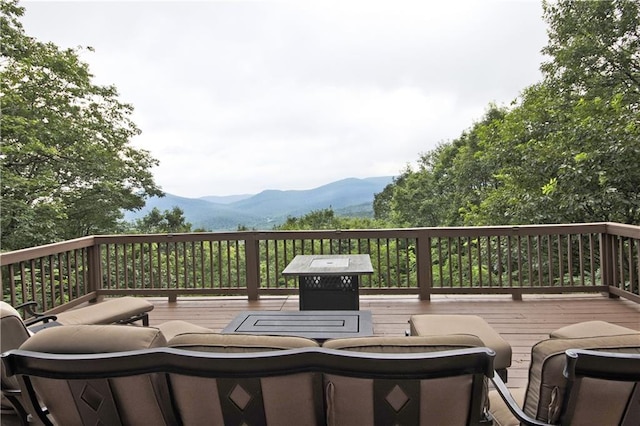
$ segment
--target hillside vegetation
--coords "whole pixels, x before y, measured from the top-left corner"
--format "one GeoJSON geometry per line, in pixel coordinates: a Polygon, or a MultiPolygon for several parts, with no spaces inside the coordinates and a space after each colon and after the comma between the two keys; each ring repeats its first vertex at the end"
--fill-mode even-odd
{"type": "Polygon", "coordinates": [[[224,197],[209,196],[196,199],[167,194],[163,197],[153,197],[148,200],[144,208],[134,213],[126,213],[125,220],[132,222],[148,214],[155,208],[162,212],[177,207],[182,210],[185,220],[192,225],[193,229],[214,230],[235,230],[239,227],[255,229],[269,230],[286,222],[288,218],[303,216],[313,211],[331,209],[337,216],[356,217],[373,217],[373,197],[392,182],[393,176],[360,179],[349,178],[327,184],[317,188],[306,190],[266,190],[252,196],[224,197]],[[219,200],[214,202],[208,200],[219,200]]]}
{"type": "Polygon", "coordinates": [[[526,89],[509,107],[490,105],[484,117],[454,140],[447,142],[421,156],[417,170],[407,169],[375,199],[375,217],[402,226],[502,225],[509,224],[564,223],[611,221],[629,224],[640,224],[640,79],[640,2],[623,0],[593,1],[563,1],[544,3],[544,17],[549,26],[549,43],[543,50],[550,59],[541,66],[544,80],[526,89]]]}

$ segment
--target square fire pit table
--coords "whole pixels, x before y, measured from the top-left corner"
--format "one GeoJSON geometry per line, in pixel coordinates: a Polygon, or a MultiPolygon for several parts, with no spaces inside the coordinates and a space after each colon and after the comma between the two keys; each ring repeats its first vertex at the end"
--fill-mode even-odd
{"type": "Polygon", "coordinates": [[[299,310],[359,310],[359,275],[373,274],[373,269],[369,255],[297,255],[283,271],[282,276],[297,276],[299,283],[299,310]]]}
{"type": "Polygon", "coordinates": [[[221,333],[232,334],[250,334],[296,336],[304,337],[322,341],[332,338],[349,337],[364,337],[373,335],[372,317],[370,311],[245,311],[234,318],[228,326],[223,329],[221,333]]]}

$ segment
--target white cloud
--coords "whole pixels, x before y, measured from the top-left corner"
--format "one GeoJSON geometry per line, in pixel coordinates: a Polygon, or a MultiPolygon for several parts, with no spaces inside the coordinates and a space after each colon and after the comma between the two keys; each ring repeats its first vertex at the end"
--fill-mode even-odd
{"type": "Polygon", "coordinates": [[[135,106],[134,120],[144,133],[133,140],[136,146],[149,150],[161,163],[153,172],[165,191],[185,196],[254,193],[264,189],[305,189],[338,179],[396,174],[439,142],[456,137],[482,115],[489,102],[508,103],[527,86],[539,80],[540,50],[547,40],[539,2],[526,1],[422,2],[172,2],[27,2],[24,22],[27,32],[42,40],[50,40],[61,46],[92,45],[96,52],[82,55],[101,84],[116,84],[123,100],[135,106]]]}

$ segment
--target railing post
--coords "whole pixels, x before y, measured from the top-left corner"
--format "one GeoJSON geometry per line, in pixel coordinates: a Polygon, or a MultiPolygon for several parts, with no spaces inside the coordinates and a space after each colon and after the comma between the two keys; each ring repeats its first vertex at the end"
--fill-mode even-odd
{"type": "Polygon", "coordinates": [[[417,282],[420,300],[430,300],[431,289],[433,284],[432,269],[431,246],[431,238],[425,233],[419,233],[416,237],[416,258],[417,282]]]}
{"type": "MultiPolygon", "coordinates": [[[[605,232],[600,234],[600,258],[601,280],[601,285],[609,286],[616,285],[614,276],[615,260],[614,261],[615,251],[613,248],[613,240],[612,236],[605,232]]],[[[609,294],[611,296],[610,291],[609,294]]]]}
{"type": "Polygon", "coordinates": [[[100,244],[95,244],[87,248],[88,263],[89,269],[89,281],[87,284],[87,293],[95,292],[102,288],[102,271],[101,248],[100,244]]]}
{"type": "Polygon", "coordinates": [[[259,240],[256,234],[247,234],[245,241],[246,276],[246,285],[248,297],[249,300],[258,300],[258,292],[260,277],[259,273],[260,269],[259,248],[259,240]]]}

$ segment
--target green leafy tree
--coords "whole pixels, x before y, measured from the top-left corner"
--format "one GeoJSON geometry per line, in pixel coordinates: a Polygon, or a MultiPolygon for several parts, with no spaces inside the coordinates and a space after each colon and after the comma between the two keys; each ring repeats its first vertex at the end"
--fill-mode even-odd
{"type": "Polygon", "coordinates": [[[640,223],[640,173],[637,166],[640,162],[640,123],[638,115],[631,106],[622,102],[622,95],[615,95],[609,100],[597,98],[591,100],[581,99],[572,105],[554,96],[547,85],[527,90],[523,103],[495,125],[495,138],[486,140],[483,156],[497,161],[496,178],[500,184],[483,199],[476,209],[466,215],[467,223],[478,224],[569,223],[603,221],[613,221],[625,223],[640,223]]]}
{"type": "Polygon", "coordinates": [[[437,148],[422,155],[419,160],[417,171],[408,168],[381,193],[376,195],[374,202],[374,211],[377,218],[386,218],[399,226],[462,226],[466,212],[475,208],[485,194],[496,186],[496,180],[494,174],[495,162],[481,155],[483,142],[494,123],[504,117],[506,110],[491,105],[482,120],[475,124],[458,138],[448,143],[441,144],[437,148]]]}
{"type": "Polygon", "coordinates": [[[476,225],[611,221],[635,224],[640,223],[640,41],[639,5],[637,1],[612,0],[595,2],[561,0],[544,4],[544,16],[549,25],[549,43],[544,50],[551,59],[542,65],[544,80],[525,89],[509,108],[490,107],[485,117],[457,138],[422,156],[418,171],[407,170],[377,199],[378,212],[401,226],[476,225]]]}
{"type": "Polygon", "coordinates": [[[383,228],[385,224],[381,221],[368,218],[345,217],[336,215],[331,207],[326,209],[314,210],[301,217],[295,217],[291,216],[281,225],[274,227],[275,230],[327,230],[350,229],[374,229],[383,228]]]}
{"type": "Polygon", "coordinates": [[[637,105],[640,101],[640,4],[635,0],[609,0],[591,1],[563,0],[543,3],[544,17],[549,26],[549,43],[542,51],[552,58],[541,66],[548,83],[552,83],[559,93],[575,98],[588,97],[610,98],[612,93],[623,93],[627,102],[637,105]]]}
{"type": "Polygon", "coordinates": [[[495,190],[488,193],[473,213],[466,216],[467,223],[485,224],[614,221],[626,223],[640,223],[640,176],[637,165],[640,161],[640,18],[638,2],[630,1],[610,1],[588,2],[566,0],[544,4],[545,18],[549,24],[549,43],[544,50],[552,59],[542,65],[544,81],[525,90],[518,105],[494,126],[493,137],[485,138],[483,158],[495,160],[497,166],[495,172],[499,184],[495,190]]]}
{"type": "Polygon", "coordinates": [[[142,218],[135,221],[134,231],[145,234],[160,233],[181,233],[190,232],[192,227],[191,223],[187,222],[182,209],[176,206],[169,210],[164,210],[162,213],[156,206],[146,215],[142,218]]]}
{"type": "Polygon", "coordinates": [[[2,153],[0,160],[2,179],[1,241],[3,249],[15,249],[117,229],[123,211],[142,208],[146,196],[163,194],[154,182],[150,169],[158,163],[147,151],[136,149],[130,145],[130,139],[140,133],[131,119],[132,107],[118,100],[116,87],[95,85],[87,64],[79,59],[77,49],[61,49],[52,43],[43,43],[26,34],[19,20],[25,10],[15,1],[1,1],[0,6],[0,42],[1,49],[0,76],[2,96],[2,153]]]}
{"type": "Polygon", "coordinates": [[[376,194],[373,207],[382,205],[383,197],[387,197],[389,201],[385,201],[388,211],[386,212],[379,210],[375,211],[375,218],[389,220],[397,226],[437,226],[440,212],[437,204],[440,199],[437,197],[435,180],[429,159],[430,155],[421,157],[420,167],[416,172],[408,168],[399,176],[382,193],[376,194]]]}

